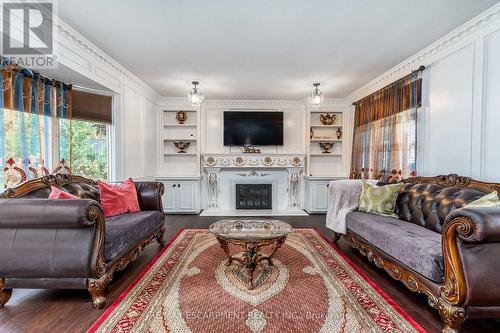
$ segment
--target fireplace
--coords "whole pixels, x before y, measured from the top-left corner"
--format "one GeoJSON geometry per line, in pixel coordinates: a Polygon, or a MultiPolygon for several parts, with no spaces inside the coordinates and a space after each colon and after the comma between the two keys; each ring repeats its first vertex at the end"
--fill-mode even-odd
{"type": "Polygon", "coordinates": [[[236,209],[272,209],[272,184],[236,184],[236,209]]]}

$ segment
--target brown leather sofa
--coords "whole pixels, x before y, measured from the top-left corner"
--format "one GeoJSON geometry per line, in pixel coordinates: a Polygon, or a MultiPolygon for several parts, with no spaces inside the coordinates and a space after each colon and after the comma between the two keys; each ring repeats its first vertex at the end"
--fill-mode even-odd
{"type": "Polygon", "coordinates": [[[124,269],[129,262],[133,261],[146,246],[156,239],[163,247],[164,219],[161,196],[164,192],[163,184],[155,182],[135,182],[141,212],[104,218],[102,207],[99,203],[99,193],[97,184],[92,180],[77,176],[51,175],[29,181],[15,188],[7,190],[0,197],[0,308],[9,300],[13,288],[88,289],[92,297],[93,304],[96,309],[102,308],[105,302],[105,290],[115,271],[124,269]],[[58,200],[48,199],[51,185],[67,191],[81,199],[58,200]]]}
{"type": "MultiPolygon", "coordinates": [[[[406,185],[402,188],[398,196],[395,212],[400,219],[368,214],[359,211],[350,213],[347,217],[347,232],[344,238],[377,266],[386,270],[393,278],[403,282],[410,290],[427,295],[429,305],[438,310],[443,322],[443,333],[457,333],[466,318],[500,318],[500,251],[500,207],[482,208],[466,208],[467,204],[493,191],[500,191],[500,184],[480,182],[453,174],[448,176],[420,177],[403,180],[406,185]]],[[[334,241],[339,238],[339,234],[334,234],[334,241]]]]}

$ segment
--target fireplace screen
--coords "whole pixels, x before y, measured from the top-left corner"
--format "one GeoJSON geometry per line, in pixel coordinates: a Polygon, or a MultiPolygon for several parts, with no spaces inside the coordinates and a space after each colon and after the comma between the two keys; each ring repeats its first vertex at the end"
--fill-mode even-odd
{"type": "Polygon", "coordinates": [[[236,184],[236,209],[272,209],[272,184],[236,184]]]}

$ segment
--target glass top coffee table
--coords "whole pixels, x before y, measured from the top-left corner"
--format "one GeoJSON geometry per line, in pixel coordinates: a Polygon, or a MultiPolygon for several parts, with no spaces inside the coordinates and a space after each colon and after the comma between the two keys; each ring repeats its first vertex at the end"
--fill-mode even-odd
{"type": "Polygon", "coordinates": [[[227,266],[231,265],[233,260],[245,266],[248,273],[248,278],[247,289],[253,290],[253,273],[260,262],[265,261],[271,266],[273,266],[272,257],[285,241],[288,234],[292,232],[292,227],[283,221],[271,219],[253,219],[249,220],[229,219],[224,219],[209,225],[209,231],[215,235],[221,247],[228,257],[227,266]],[[245,250],[243,256],[231,255],[229,248],[229,244],[240,246],[245,250]],[[268,254],[259,252],[261,248],[268,245],[272,245],[271,252],[268,254]]]}

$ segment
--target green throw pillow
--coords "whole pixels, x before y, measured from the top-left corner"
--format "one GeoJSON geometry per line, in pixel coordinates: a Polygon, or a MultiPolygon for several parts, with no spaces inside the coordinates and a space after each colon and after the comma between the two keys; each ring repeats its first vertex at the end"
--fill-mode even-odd
{"type": "Polygon", "coordinates": [[[397,218],[398,216],[394,213],[397,197],[401,188],[405,185],[401,183],[379,186],[366,182],[362,182],[362,191],[360,199],[359,211],[374,214],[393,217],[397,218]]]}
{"type": "Polygon", "coordinates": [[[464,206],[467,207],[500,207],[500,200],[499,200],[497,191],[494,191],[480,198],[473,201],[466,205],[464,206]]]}

